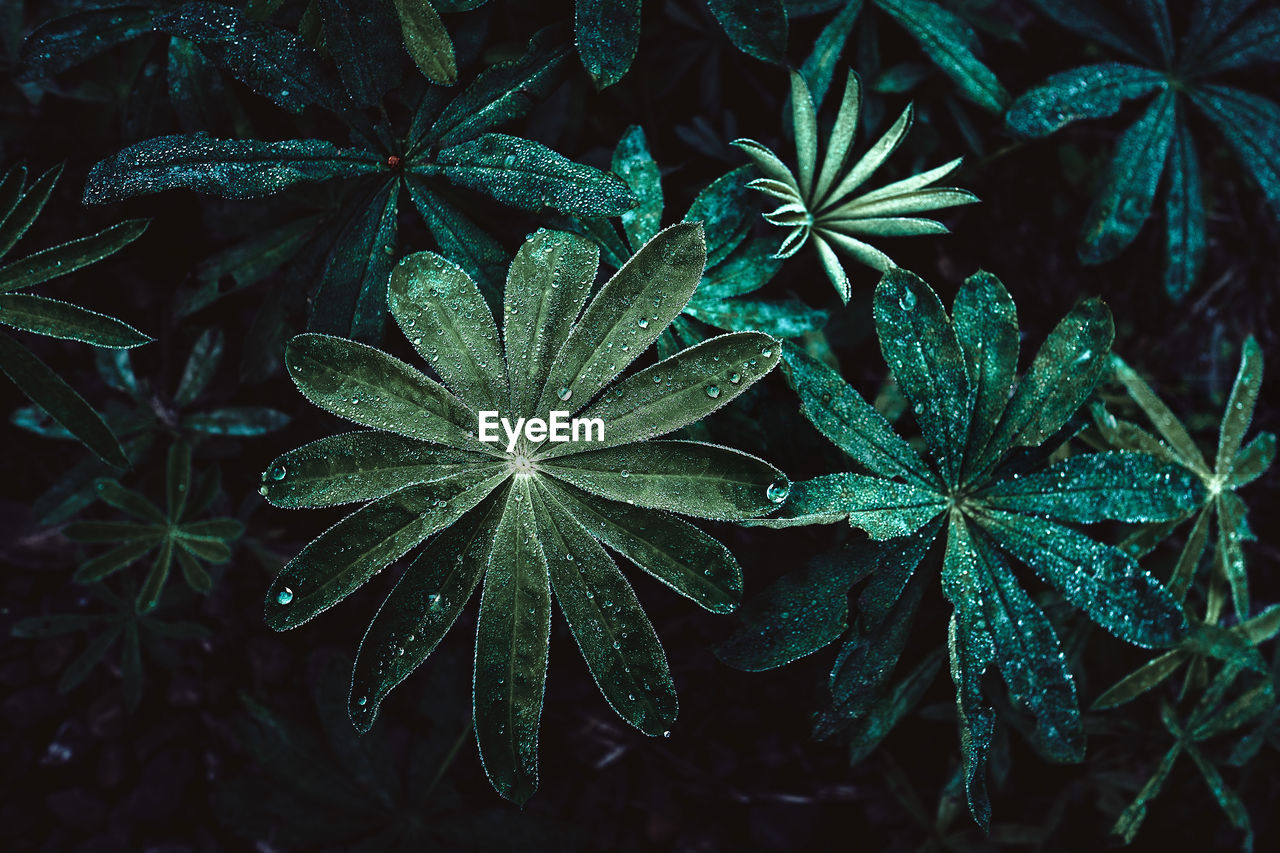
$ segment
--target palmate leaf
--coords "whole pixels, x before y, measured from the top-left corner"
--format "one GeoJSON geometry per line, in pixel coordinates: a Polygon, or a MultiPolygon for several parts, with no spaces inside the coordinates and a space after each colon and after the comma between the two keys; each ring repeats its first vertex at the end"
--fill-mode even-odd
{"type": "Polygon", "coordinates": [[[47,78],[73,67],[115,46],[152,32],[157,13],[154,8],[142,5],[131,5],[84,9],[46,21],[32,31],[23,42],[20,58],[23,80],[37,80],[47,78]]]}
{"type": "Polygon", "coordinates": [[[818,734],[832,734],[852,719],[868,749],[904,711],[901,703],[923,691],[916,675],[891,690],[885,686],[904,647],[923,587],[933,578],[922,562],[936,538],[945,538],[940,586],[953,607],[950,646],[970,811],[983,827],[990,818],[984,776],[995,712],[982,687],[982,675],[991,664],[1001,671],[1012,697],[1037,720],[1033,738],[1042,752],[1059,760],[1080,760],[1084,741],[1074,685],[1052,626],[1015,577],[1007,558],[1026,564],[1110,633],[1141,646],[1168,646],[1181,640],[1187,626],[1173,597],[1124,552],[1089,537],[1072,526],[1100,522],[1167,522],[1183,517],[1205,498],[1199,479],[1167,459],[1133,452],[1075,455],[1040,471],[1009,463],[1018,447],[1044,447],[1086,400],[1105,366],[1113,332],[1110,314],[1097,300],[1081,304],[1052,332],[1017,385],[1018,332],[1015,306],[999,280],[985,272],[967,279],[949,315],[928,285],[907,271],[890,270],[878,286],[872,305],[881,349],[925,439],[927,463],[833,369],[788,345],[784,367],[808,420],[871,474],[835,473],[796,483],[778,514],[750,523],[775,527],[846,520],[875,540],[826,579],[781,582],[722,653],[729,662],[753,668],[778,665],[832,640],[846,619],[844,598],[855,581],[869,577],[858,599],[859,631],[851,635],[832,670],[832,707],[819,716],[818,734]],[[791,614],[792,587],[837,600],[815,611],[827,615],[809,624],[791,614]]]}
{"type": "Polygon", "coordinates": [[[355,726],[367,730],[388,693],[431,653],[479,585],[481,589],[473,696],[476,734],[484,767],[499,794],[522,803],[537,787],[537,747],[553,597],[558,600],[601,692],[623,718],[650,735],[665,733],[676,715],[675,694],[663,652],[634,594],[602,544],[708,610],[731,611],[741,594],[741,570],[724,546],[670,513],[715,519],[746,519],[770,512],[785,499],[789,482],[775,467],[739,451],[694,442],[650,440],[694,422],[735,397],[778,363],[780,345],[766,334],[742,333],[710,339],[630,377],[615,381],[679,313],[702,276],[705,249],[699,224],[679,224],[656,234],[589,300],[598,254],[583,238],[544,230],[529,238],[510,267],[501,335],[476,283],[457,266],[430,252],[411,256],[395,266],[389,285],[390,308],[399,326],[444,384],[373,348],[326,336],[302,335],[292,340],[285,358],[296,385],[315,403],[374,430],[325,438],[279,457],[264,474],[261,493],[278,507],[364,504],[308,545],[281,571],[268,592],[265,618],[277,631],[298,626],[334,604],[426,539],[431,540],[406,570],[368,630],[355,665],[349,711],[355,726]],[[606,425],[604,441],[588,436],[560,443],[523,434],[511,445],[487,443],[478,427],[480,410],[541,417],[554,410],[600,418],[606,425]]]}
{"type": "Polygon", "coordinates": [[[763,217],[770,223],[789,230],[774,258],[790,258],[811,238],[828,277],[846,303],[851,295],[851,284],[839,258],[841,254],[883,272],[897,267],[889,256],[860,238],[871,236],[905,236],[946,233],[946,226],[911,214],[976,202],[975,195],[960,189],[927,187],[959,166],[960,159],[869,192],[856,192],[900,145],[911,125],[912,113],[910,105],[888,131],[861,158],[848,163],[861,105],[861,83],[851,70],[831,135],[820,165],[816,109],[803,75],[792,71],[792,115],[798,165],[794,174],[776,155],[760,143],[745,138],[732,143],[747,154],[762,176],[747,186],[780,201],[781,205],[763,217]]]}
{"type": "Polygon", "coordinates": [[[1206,218],[1201,172],[1185,114],[1191,104],[1217,125],[1276,213],[1280,216],[1280,170],[1268,142],[1280,127],[1280,104],[1251,92],[1210,82],[1210,77],[1255,63],[1275,62],[1280,55],[1280,16],[1268,9],[1240,20],[1250,0],[1198,0],[1192,7],[1185,36],[1176,40],[1165,0],[1145,0],[1128,5],[1143,33],[1131,39],[1121,20],[1097,3],[1066,3],[1061,0],[1034,0],[1034,6],[1056,22],[1122,53],[1139,64],[1104,62],[1059,73],[1017,99],[1006,114],[1007,126],[1024,137],[1043,137],[1078,119],[1116,115],[1125,101],[1157,95],[1120,138],[1083,229],[1079,250],[1080,259],[1088,264],[1110,261],[1134,240],[1149,216],[1167,163],[1165,291],[1174,301],[1190,292],[1200,272],[1206,240],[1206,218]]]}

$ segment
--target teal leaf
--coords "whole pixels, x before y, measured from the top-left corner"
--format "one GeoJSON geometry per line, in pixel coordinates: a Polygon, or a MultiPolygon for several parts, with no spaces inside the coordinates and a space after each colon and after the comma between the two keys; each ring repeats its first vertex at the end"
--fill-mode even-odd
{"type": "Polygon", "coordinates": [[[44,172],[28,187],[24,188],[26,168],[14,169],[5,175],[3,187],[6,191],[6,204],[0,205],[0,257],[7,254],[41,214],[63,170],[63,166],[59,165],[44,172]]]}
{"type": "Polygon", "coordinates": [[[20,79],[26,81],[44,79],[72,68],[100,53],[152,32],[156,9],[146,6],[115,5],[106,7],[84,9],[47,20],[32,31],[23,42],[20,57],[22,71],[20,79]]]}
{"type": "Polygon", "coordinates": [[[604,89],[622,79],[630,68],[638,49],[642,0],[622,0],[616,3],[605,0],[575,0],[575,39],[583,65],[598,89],[604,89]]]}
{"type": "Polygon", "coordinates": [[[612,160],[612,170],[625,181],[638,201],[637,206],[621,214],[621,222],[632,251],[636,251],[657,234],[661,227],[661,220],[664,207],[660,171],[650,152],[643,129],[633,124],[626,130],[614,150],[612,160]]]}
{"type": "Polygon", "coordinates": [[[1094,523],[1106,520],[1129,522],[1152,522],[1176,519],[1199,506],[1206,495],[1199,478],[1182,466],[1169,464],[1143,453],[1110,452],[1074,455],[1040,472],[999,480],[979,494],[984,504],[1000,509],[1032,513],[1059,521],[1079,523],[1094,523]]]}
{"type": "Polygon", "coordinates": [[[980,520],[984,527],[1001,546],[1034,569],[1076,606],[1087,612],[1092,620],[1119,638],[1144,647],[1168,646],[1177,642],[1186,630],[1186,622],[1180,608],[1169,593],[1129,557],[1115,548],[1098,542],[1064,525],[1028,514],[983,510],[980,520]]]}
{"type": "Polygon", "coordinates": [[[415,206],[423,218],[436,241],[442,254],[463,268],[481,287],[487,297],[500,291],[504,278],[502,268],[507,260],[507,253],[496,240],[455,207],[430,188],[427,181],[418,175],[406,174],[404,183],[415,206]]]}
{"type": "Polygon", "coordinates": [[[991,437],[1008,402],[1017,367],[1020,343],[1016,308],[1011,297],[999,279],[987,272],[979,272],[967,278],[957,294],[953,307],[954,322],[957,339],[963,351],[968,367],[973,396],[972,411],[964,468],[967,475],[976,450],[984,446],[991,437]]]}
{"type": "Polygon", "coordinates": [[[770,302],[759,300],[726,299],[719,301],[700,300],[696,295],[686,308],[686,313],[707,324],[728,331],[757,331],[779,338],[795,338],[821,329],[827,322],[829,315],[825,310],[812,308],[799,300],[790,299],[779,302],[770,302]]]}
{"type": "Polygon", "coordinates": [[[1192,101],[1212,120],[1216,123],[1241,162],[1251,173],[1268,201],[1274,215],[1280,219],[1280,161],[1268,140],[1273,140],[1280,131],[1280,106],[1273,101],[1233,87],[1214,85],[1203,85],[1191,91],[1192,101]]]}
{"type": "Polygon", "coordinates": [[[294,185],[371,174],[385,168],[374,153],[357,149],[340,149],[329,142],[315,139],[272,141],[218,139],[202,134],[157,137],[131,146],[96,164],[89,174],[84,197],[85,204],[112,203],[136,196],[180,187],[236,199],[259,197],[274,194],[294,185]]]}
{"type": "Polygon", "coordinates": [[[6,335],[0,335],[0,370],[33,402],[106,463],[116,468],[126,468],[130,463],[118,440],[97,412],[73,389],[30,351],[6,335]]]}
{"type": "Polygon", "coordinates": [[[528,481],[514,480],[506,496],[507,505],[496,530],[483,585],[477,629],[473,693],[476,736],[485,773],[499,794],[523,805],[538,786],[537,745],[545,682],[550,631],[551,599],[547,561],[540,538],[536,533],[528,481]]]}
{"type": "Polygon", "coordinates": [[[1262,350],[1256,339],[1251,335],[1244,342],[1241,353],[1241,361],[1225,411],[1221,427],[1214,471],[1221,478],[1229,475],[1253,416],[1254,410],[1261,388],[1264,364],[1262,350]]]}
{"type": "Polygon", "coordinates": [[[1252,64],[1274,63],[1280,54],[1280,11],[1273,8],[1260,10],[1211,47],[1202,58],[1197,58],[1196,64],[1207,73],[1217,73],[1242,68],[1252,64]]]}
{"type": "Polygon", "coordinates": [[[1131,57],[1145,62],[1150,59],[1144,50],[1134,44],[1128,37],[1126,24],[1106,6],[1096,0],[1030,0],[1032,6],[1059,25],[1073,31],[1087,39],[1098,42],[1131,57]]]}
{"type": "Polygon", "coordinates": [[[877,5],[901,24],[942,72],[952,79],[966,98],[990,112],[1000,114],[1008,104],[1009,95],[993,73],[972,51],[977,37],[961,17],[937,4],[928,0],[876,0],[877,5]]]}
{"type": "Polygon", "coordinates": [[[789,381],[800,397],[802,412],[822,434],[869,470],[886,477],[899,477],[917,485],[928,487],[936,484],[934,476],[911,447],[895,434],[887,421],[834,371],[793,345],[784,346],[783,369],[789,381]]]}
{"type": "Polygon", "coordinates": [[[193,431],[211,435],[234,436],[245,437],[262,435],[279,430],[290,422],[290,416],[268,407],[225,407],[182,417],[182,426],[193,431]]]}
{"type": "Polygon", "coordinates": [[[497,126],[525,115],[559,82],[562,66],[568,55],[568,48],[560,43],[560,36],[555,30],[545,29],[536,33],[530,41],[527,52],[521,57],[511,61],[495,64],[481,73],[445,107],[421,140],[411,140],[410,153],[416,153],[425,143],[433,143],[439,147],[447,147],[472,139],[497,126]]]}
{"type": "Polygon", "coordinates": [[[1166,194],[1166,252],[1165,289],[1169,296],[1176,301],[1184,297],[1196,283],[1202,266],[1206,244],[1206,216],[1200,168],[1193,140],[1184,121],[1179,121],[1170,152],[1169,178],[1166,194]]]}
{"type": "Polygon", "coordinates": [[[1131,243],[1149,216],[1174,135],[1177,112],[1174,91],[1165,90],[1119,140],[1104,183],[1087,216],[1079,250],[1081,261],[1090,264],[1101,263],[1112,259],[1131,243]]]}
{"type": "Polygon", "coordinates": [[[211,2],[190,2],[155,17],[155,30],[194,42],[207,57],[257,93],[286,109],[298,113],[313,105],[341,111],[345,105],[337,78],[320,59],[319,55],[298,36],[286,30],[250,20],[233,7],[211,2]]]}
{"type": "MultiPolygon", "coordinates": [[[[363,108],[376,107],[385,95],[396,83],[401,73],[400,32],[390,11],[377,0],[321,0],[320,8],[324,26],[325,44],[336,63],[343,86],[356,106],[363,108]]],[[[430,8],[430,3],[424,0],[418,5],[430,8]]]]}
{"type": "Polygon", "coordinates": [[[1168,84],[1164,75],[1152,69],[1122,63],[1108,62],[1080,67],[1053,75],[1043,84],[1020,96],[1010,107],[1006,116],[1008,126],[1022,136],[1033,138],[1044,137],[1075,121],[1116,115],[1126,101],[1136,99],[1165,88],[1168,84]]]}
{"type": "Polygon", "coordinates": [[[786,64],[786,54],[788,31],[788,18],[786,8],[782,0],[766,0],[762,2],[744,3],[737,0],[707,0],[708,6],[735,47],[756,59],[777,64],[786,64]]]}
{"type": "Polygon", "coordinates": [[[437,163],[441,175],[459,186],[485,193],[513,207],[534,211],[549,209],[576,216],[592,217],[620,215],[634,205],[635,199],[623,181],[613,174],[573,162],[537,142],[504,134],[488,133],[477,138],[445,149],[438,154],[437,163]]]}
{"type": "Polygon", "coordinates": [[[190,405],[202,394],[215,374],[221,361],[225,342],[225,337],[220,329],[207,329],[196,341],[186,362],[173,399],[174,405],[181,408],[190,405]]]}
{"type": "Polygon", "coordinates": [[[396,247],[399,184],[393,180],[378,188],[352,216],[339,233],[327,259],[308,327],[312,331],[332,333],[372,342],[381,340],[387,310],[386,285],[396,247]]]}
{"type": "Polygon", "coordinates": [[[913,412],[944,482],[954,484],[958,481],[969,430],[971,395],[968,371],[954,325],[934,292],[917,275],[895,268],[885,274],[875,292],[873,308],[883,355],[904,395],[913,405],[913,412]]]}

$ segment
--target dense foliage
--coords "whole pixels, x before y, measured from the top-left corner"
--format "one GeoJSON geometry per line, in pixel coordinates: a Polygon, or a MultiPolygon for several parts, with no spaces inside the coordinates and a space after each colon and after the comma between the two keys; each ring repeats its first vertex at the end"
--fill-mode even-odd
{"type": "Polygon", "coordinates": [[[1277,410],[1264,365],[1276,355],[1280,180],[1280,8],[1265,0],[763,0],[628,0],[525,4],[506,0],[147,0],[132,4],[6,0],[0,20],[0,363],[4,401],[4,801],[0,843],[13,850],[775,850],[1137,846],[1272,849],[1280,842],[1280,586],[1275,535],[1277,410]]]}

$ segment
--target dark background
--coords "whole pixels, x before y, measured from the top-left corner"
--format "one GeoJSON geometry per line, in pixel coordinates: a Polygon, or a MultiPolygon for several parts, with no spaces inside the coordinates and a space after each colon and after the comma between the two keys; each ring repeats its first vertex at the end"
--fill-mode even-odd
{"type": "MultiPolygon", "coordinates": [[[[0,423],[0,599],[0,788],[0,847],[9,850],[287,850],[297,826],[323,829],[346,805],[368,811],[368,825],[414,821],[475,837],[480,848],[738,850],[916,849],[932,838],[895,796],[893,779],[904,779],[931,817],[959,759],[950,680],[945,673],[876,754],[851,769],[841,743],[811,741],[808,715],[820,705],[833,648],[769,674],[740,673],[718,663],[710,649],[733,630],[736,619],[709,615],[645,577],[634,582],[666,648],[683,705],[670,739],[651,740],[622,724],[599,696],[560,617],[554,627],[540,748],[541,788],[522,813],[492,792],[468,738],[425,804],[333,791],[318,799],[266,785],[285,805],[267,814],[243,699],[251,698],[315,741],[318,755],[369,790],[393,790],[414,772],[414,743],[443,754],[465,729],[475,614],[473,602],[437,652],[383,707],[383,719],[355,751],[389,752],[386,766],[351,758],[353,735],[337,730],[330,745],[311,688],[343,693],[342,671],[395,572],[389,571],[323,617],[284,635],[263,626],[260,602],[274,570],[338,515],[271,509],[256,494],[260,473],[276,454],[344,427],[306,402],[281,373],[251,384],[237,374],[246,328],[272,279],[179,322],[174,300],[204,258],[235,241],[240,218],[271,200],[232,203],[179,191],[134,200],[111,209],[85,209],[78,201],[89,166],[126,144],[132,75],[158,45],[148,41],[112,52],[52,82],[35,103],[3,73],[3,165],[27,162],[35,172],[65,160],[67,172],[47,210],[14,256],[96,230],[128,216],[155,217],[148,233],[118,256],[40,289],[122,318],[158,339],[133,355],[137,373],[170,390],[197,335],[217,325],[228,335],[228,355],[206,398],[220,405],[271,405],[294,416],[286,430],[253,440],[212,439],[198,449],[199,464],[220,467],[225,491],[215,508],[245,520],[249,533],[205,600],[172,588],[165,612],[211,628],[207,641],[170,641],[160,655],[146,654],[142,706],[130,714],[120,698],[117,650],[75,691],[56,693],[58,674],[85,644],[81,633],[47,640],[8,639],[8,626],[21,617],[95,607],[68,578],[88,551],[35,521],[30,502],[86,451],[0,423]]],[[[923,116],[884,178],[967,154],[953,182],[977,192],[983,204],[943,213],[952,236],[887,241],[895,260],[925,276],[948,303],[964,276],[981,267],[999,275],[1016,299],[1028,354],[1076,300],[1101,294],[1117,317],[1117,348],[1211,446],[1245,335],[1258,336],[1271,369],[1277,366],[1278,220],[1215,130],[1193,119],[1211,214],[1203,280],[1180,305],[1162,291],[1163,228],[1160,207],[1133,246],[1107,266],[1083,267],[1074,253],[1081,223],[1117,135],[1137,113],[1076,125],[1048,139],[1025,144],[1005,136],[999,118],[969,108],[985,149],[974,155],[937,107],[923,116]]],[[[786,73],[737,53],[696,0],[648,0],[639,58],[623,82],[599,95],[579,69],[526,120],[503,130],[540,139],[568,156],[604,167],[622,130],[640,123],[663,170],[668,222],[678,219],[699,189],[742,159],[727,141],[748,135],[793,156],[780,131],[786,73]]],[[[949,840],[981,849],[1020,839],[1047,849],[1079,850],[1115,844],[1107,830],[1165,750],[1154,702],[1142,700],[1107,714],[1090,714],[1090,751],[1082,766],[1048,766],[1014,733],[1007,738],[1007,772],[992,772],[993,836],[984,840],[969,821],[961,798],[950,802],[949,840]]],[[[799,480],[844,464],[801,418],[780,374],[740,404],[756,426],[729,411],[709,420],[713,436],[767,457],[799,480]]],[[[849,265],[856,296],[841,310],[812,255],[802,251],[765,290],[836,310],[827,333],[849,382],[873,396],[886,374],[868,318],[874,272],[849,265]]],[[[1022,43],[984,37],[987,62],[1015,96],[1052,73],[1098,58],[1098,51],[1009,1],[992,12],[1016,29],[1022,43]]],[[[1182,758],[1133,848],[1215,849],[1240,843],[1189,759],[1182,758]]],[[[712,531],[739,556],[750,592],[853,534],[846,529],[748,530],[722,525],[712,531]]],[[[1243,492],[1260,540],[1247,549],[1255,608],[1278,601],[1275,470],[1243,492]]],[[[1266,748],[1248,768],[1223,771],[1248,806],[1260,851],[1280,845],[1277,752],[1266,748]]],[[[570,15],[569,3],[539,4],[539,17],[510,1],[473,15],[491,15],[482,64],[518,53],[537,26],[570,15]]],[[[1077,680],[1083,706],[1146,656],[1096,632],[1088,636],[1077,680]]],[[[110,399],[87,347],[22,337],[96,406],[110,399]]],[[[907,663],[945,642],[947,605],[935,591],[920,610],[907,663]]],[[[291,119],[231,83],[263,138],[290,137],[291,119]]],[[[511,251],[537,221],[497,208],[484,220],[511,251]]],[[[917,48],[894,26],[880,26],[884,62],[918,58],[917,48]]],[[[802,61],[825,16],[791,22],[791,58],[802,61]]],[[[366,830],[334,828],[303,849],[355,849],[366,830]]],[[[163,476],[163,443],[127,482],[144,490],[163,476]]],[[[1272,381],[1258,404],[1253,431],[1280,429],[1272,381]]],[[[1280,76],[1250,70],[1237,81],[1254,92],[1275,95],[1280,76]]],[[[432,247],[405,215],[400,252],[432,247]]],[[[913,95],[926,108],[950,89],[941,77],[913,95]]],[[[52,3],[28,3],[27,28],[65,7],[52,3]]],[[[11,412],[26,401],[3,382],[0,411],[11,412]]],[[[881,130],[908,98],[891,95],[881,130]]],[[[437,849],[462,849],[456,836],[437,849]]]]}

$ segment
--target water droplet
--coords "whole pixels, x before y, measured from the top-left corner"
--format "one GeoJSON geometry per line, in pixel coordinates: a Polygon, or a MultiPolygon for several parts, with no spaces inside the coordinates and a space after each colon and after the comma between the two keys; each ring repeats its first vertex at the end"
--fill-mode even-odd
{"type": "Polygon", "coordinates": [[[766,347],[762,349],[761,354],[763,357],[767,358],[772,357],[773,351],[770,347],[766,347]]]}
{"type": "Polygon", "coordinates": [[[905,310],[910,310],[914,308],[917,302],[917,299],[913,291],[905,289],[899,301],[901,307],[905,310]]]}
{"type": "Polygon", "coordinates": [[[729,377],[729,382],[735,385],[740,383],[741,379],[741,374],[734,372],[729,377]]]}
{"type": "Polygon", "coordinates": [[[637,324],[639,328],[643,329],[647,329],[649,325],[649,319],[642,317],[637,320],[637,324]]]}
{"type": "Polygon", "coordinates": [[[566,386],[562,386],[557,393],[558,398],[562,401],[568,401],[572,395],[572,390],[566,386]]]}
{"type": "Polygon", "coordinates": [[[628,470],[624,469],[622,469],[620,473],[623,478],[628,478],[630,475],[628,470]]]}
{"type": "Polygon", "coordinates": [[[711,385],[706,388],[706,393],[708,397],[714,399],[719,397],[721,392],[718,386],[714,385],[711,385]]]}
{"type": "Polygon", "coordinates": [[[291,589],[284,587],[277,593],[276,598],[277,603],[283,605],[289,604],[293,599],[294,595],[291,589]]]}
{"type": "Polygon", "coordinates": [[[363,706],[367,705],[367,698],[362,696],[356,700],[357,705],[364,707],[363,706]]]}
{"type": "Polygon", "coordinates": [[[432,612],[437,612],[443,607],[443,599],[441,595],[437,593],[434,593],[427,596],[428,609],[432,612]]]}
{"type": "Polygon", "coordinates": [[[283,480],[286,475],[286,471],[285,466],[277,464],[270,471],[270,476],[273,480],[278,481],[283,480]]]}
{"type": "Polygon", "coordinates": [[[769,485],[766,491],[766,495],[767,499],[776,504],[781,504],[786,498],[789,493],[790,485],[784,481],[778,481],[769,485]]]}

